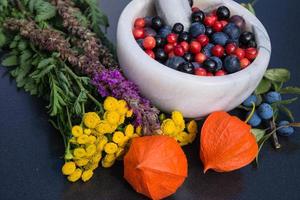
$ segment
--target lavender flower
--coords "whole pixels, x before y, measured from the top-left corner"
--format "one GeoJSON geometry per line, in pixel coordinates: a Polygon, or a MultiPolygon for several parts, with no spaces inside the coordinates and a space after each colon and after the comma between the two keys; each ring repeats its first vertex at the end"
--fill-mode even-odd
{"type": "Polygon", "coordinates": [[[111,70],[107,69],[102,70],[94,73],[92,80],[93,85],[96,87],[101,96],[105,97],[110,95],[116,97],[114,98],[123,99],[128,102],[130,107],[133,111],[136,117],[135,124],[136,126],[141,125],[143,126],[143,130],[144,134],[152,134],[160,128],[158,119],[158,115],[159,111],[155,107],[151,106],[150,101],[140,96],[138,88],[134,83],[126,79],[118,69],[111,70]]]}

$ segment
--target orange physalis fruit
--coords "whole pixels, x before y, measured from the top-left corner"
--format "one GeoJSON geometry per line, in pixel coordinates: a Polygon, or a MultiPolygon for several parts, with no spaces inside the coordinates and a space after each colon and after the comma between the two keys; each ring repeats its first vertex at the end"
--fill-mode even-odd
{"type": "Polygon", "coordinates": [[[187,160],[183,151],[177,142],[172,138],[167,136],[158,135],[154,136],[147,136],[133,139],[132,143],[129,150],[124,159],[124,177],[138,193],[143,194],[152,199],[162,199],[176,192],[176,191],[182,184],[187,176],[187,160]]]}
{"type": "Polygon", "coordinates": [[[256,140],[254,136],[251,132],[251,127],[247,124],[236,117],[232,116],[225,112],[214,112],[207,118],[203,126],[201,131],[200,146],[200,157],[203,163],[204,167],[204,174],[207,170],[212,169],[218,172],[227,172],[235,170],[243,167],[249,164],[254,160],[258,153],[258,146],[256,140]]]}

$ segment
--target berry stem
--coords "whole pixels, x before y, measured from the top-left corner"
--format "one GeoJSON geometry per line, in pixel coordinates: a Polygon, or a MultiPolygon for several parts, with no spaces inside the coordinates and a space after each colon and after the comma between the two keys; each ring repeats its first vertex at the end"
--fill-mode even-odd
{"type": "Polygon", "coordinates": [[[250,114],[245,121],[245,123],[248,123],[249,121],[252,117],[255,111],[255,109],[256,107],[254,102],[252,102],[252,109],[250,114]]]}
{"type": "Polygon", "coordinates": [[[270,122],[270,126],[273,133],[272,132],[273,143],[276,149],[280,149],[281,148],[281,144],[279,142],[276,130],[276,126],[274,116],[273,118],[270,122]]]}

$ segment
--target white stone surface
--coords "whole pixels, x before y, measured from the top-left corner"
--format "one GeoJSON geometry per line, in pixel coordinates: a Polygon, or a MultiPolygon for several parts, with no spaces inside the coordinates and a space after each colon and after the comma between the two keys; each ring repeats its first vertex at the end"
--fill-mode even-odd
{"type": "Polygon", "coordinates": [[[218,77],[201,77],[182,73],[167,67],[150,58],[137,44],[132,34],[133,23],[136,18],[149,15],[154,14],[154,0],[133,0],[124,10],[120,16],[117,33],[117,44],[118,58],[126,76],[138,85],[143,95],[151,100],[153,104],[162,110],[168,112],[175,110],[182,111],[185,117],[202,117],[214,111],[223,110],[228,111],[236,107],[240,104],[255,90],[268,66],[271,52],[271,46],[269,37],[264,27],[256,17],[237,3],[231,0],[194,0],[195,5],[201,8],[211,9],[220,5],[224,5],[228,6],[233,14],[238,14],[244,17],[247,23],[247,28],[252,30],[256,35],[258,45],[259,53],[254,62],[247,68],[234,74],[218,77]]]}

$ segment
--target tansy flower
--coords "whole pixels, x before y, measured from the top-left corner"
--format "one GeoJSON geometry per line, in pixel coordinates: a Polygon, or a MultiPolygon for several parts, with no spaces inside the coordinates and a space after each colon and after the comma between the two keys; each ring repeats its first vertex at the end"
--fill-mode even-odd
{"type": "Polygon", "coordinates": [[[89,135],[90,135],[92,131],[90,130],[92,129],[84,129],[84,134],[89,135]]]}
{"type": "Polygon", "coordinates": [[[142,131],[142,126],[138,126],[136,129],[136,133],[139,135],[141,135],[142,131]]]}
{"type": "Polygon", "coordinates": [[[96,153],[93,157],[92,159],[93,163],[99,163],[100,159],[101,161],[102,155],[101,153],[96,153]]]}
{"type": "Polygon", "coordinates": [[[113,97],[107,97],[104,102],[103,105],[105,110],[108,111],[113,111],[117,109],[118,107],[118,100],[113,97]]]}
{"type": "Polygon", "coordinates": [[[72,174],[68,176],[68,180],[71,182],[75,182],[80,179],[80,178],[82,174],[82,170],[78,168],[72,173],[72,174]]]}
{"type": "Polygon", "coordinates": [[[95,170],[97,167],[98,169],[99,163],[91,163],[87,165],[85,167],[83,167],[87,170],[91,169],[89,170],[95,170]]]}
{"type": "Polygon", "coordinates": [[[83,121],[86,127],[94,129],[92,128],[95,128],[100,122],[100,118],[97,113],[93,112],[88,112],[90,113],[86,113],[83,118],[83,121]]]}
{"type": "Polygon", "coordinates": [[[86,143],[92,144],[96,142],[96,137],[91,135],[92,136],[88,136],[88,142],[86,143]]]}
{"type": "Polygon", "coordinates": [[[189,143],[189,138],[190,140],[189,136],[190,135],[185,132],[180,132],[180,133],[176,135],[176,139],[180,142],[181,145],[185,145],[189,143]]]}
{"type": "Polygon", "coordinates": [[[75,144],[77,143],[77,139],[74,137],[72,137],[69,141],[70,143],[75,144]]]}
{"type": "Polygon", "coordinates": [[[170,119],[165,119],[167,120],[164,120],[161,126],[162,132],[166,135],[173,136],[177,131],[174,121],[170,119]]]}
{"type": "Polygon", "coordinates": [[[75,161],[75,162],[78,167],[81,167],[87,165],[89,161],[88,159],[83,158],[81,159],[75,161]]]}
{"type": "Polygon", "coordinates": [[[118,107],[116,111],[121,115],[125,115],[127,113],[128,109],[127,104],[125,100],[119,100],[118,103],[118,107]]]}
{"type": "Polygon", "coordinates": [[[124,139],[124,134],[122,132],[118,131],[114,133],[112,139],[112,141],[118,144],[122,142],[124,139]]]}
{"type": "Polygon", "coordinates": [[[118,146],[114,143],[111,142],[107,143],[104,147],[104,151],[108,154],[113,154],[118,150],[118,146]]]}
{"type": "Polygon", "coordinates": [[[81,158],[85,156],[86,156],[86,152],[84,148],[79,147],[79,148],[74,149],[73,155],[74,153],[75,158],[81,158]]]}
{"type": "Polygon", "coordinates": [[[172,115],[171,117],[175,124],[180,130],[180,131],[184,130],[185,126],[185,123],[182,113],[178,111],[174,111],[173,113],[172,111],[172,115]]]}
{"type": "Polygon", "coordinates": [[[189,143],[191,143],[195,140],[196,136],[196,133],[190,133],[189,136],[189,143]]]}
{"type": "Polygon", "coordinates": [[[90,180],[93,175],[93,171],[91,170],[87,170],[83,172],[81,178],[81,179],[85,182],[89,180],[90,180]]]}
{"type": "Polygon", "coordinates": [[[125,121],[125,116],[123,115],[121,115],[119,120],[118,125],[120,125],[124,123],[125,121]]]}
{"type": "Polygon", "coordinates": [[[101,161],[102,167],[107,168],[111,167],[114,163],[115,162],[105,162],[104,159],[101,161]]]}
{"type": "Polygon", "coordinates": [[[97,145],[97,151],[100,152],[104,149],[104,147],[108,142],[108,140],[106,136],[104,136],[99,142],[97,145]]]}
{"type": "Polygon", "coordinates": [[[134,129],[133,125],[129,124],[125,127],[124,131],[126,136],[131,137],[134,133],[134,129]]]}
{"type": "Polygon", "coordinates": [[[106,154],[104,158],[104,162],[113,162],[117,159],[116,158],[115,154],[106,154]]]}
{"type": "Polygon", "coordinates": [[[89,136],[85,135],[82,135],[78,137],[77,140],[78,144],[84,144],[88,143],[89,139],[89,136]]]}
{"type": "Polygon", "coordinates": [[[132,117],[133,113],[133,110],[131,109],[127,111],[126,114],[127,119],[128,118],[132,117]]]}
{"type": "Polygon", "coordinates": [[[77,125],[78,126],[73,126],[72,129],[72,135],[75,137],[77,137],[83,134],[83,130],[82,127],[77,125]]]}
{"type": "Polygon", "coordinates": [[[114,125],[119,123],[120,118],[120,114],[119,116],[118,112],[112,111],[107,111],[104,115],[104,119],[110,124],[114,125]]]}
{"type": "Polygon", "coordinates": [[[94,144],[89,145],[86,149],[86,156],[89,157],[95,154],[96,152],[96,145],[94,144]]]}
{"type": "Polygon", "coordinates": [[[117,152],[116,153],[116,157],[118,158],[124,155],[125,151],[124,149],[125,148],[119,147],[117,152]]]}
{"type": "Polygon", "coordinates": [[[197,133],[197,128],[198,130],[197,124],[195,120],[193,120],[189,122],[187,126],[187,131],[190,133],[197,133]]]}
{"type": "Polygon", "coordinates": [[[130,138],[128,136],[124,136],[123,140],[117,144],[121,147],[125,147],[127,144],[130,138]]]}
{"type": "Polygon", "coordinates": [[[101,121],[97,126],[96,129],[99,134],[101,134],[112,133],[113,129],[113,128],[109,123],[105,121],[101,121]]]}
{"type": "Polygon", "coordinates": [[[76,166],[74,162],[67,162],[63,165],[62,169],[62,173],[65,175],[69,175],[73,173],[76,169],[76,166]]]}

